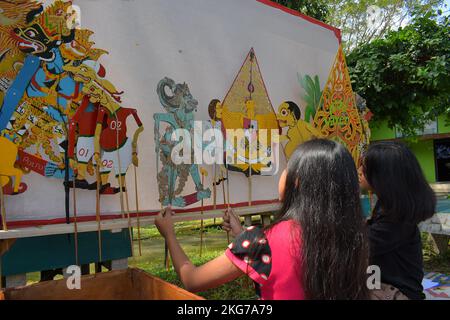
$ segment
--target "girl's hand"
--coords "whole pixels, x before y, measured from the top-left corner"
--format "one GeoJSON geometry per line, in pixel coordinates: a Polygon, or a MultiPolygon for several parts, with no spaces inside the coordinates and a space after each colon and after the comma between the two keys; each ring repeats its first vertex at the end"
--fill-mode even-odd
{"type": "Polygon", "coordinates": [[[235,237],[241,233],[242,233],[244,229],[243,228],[240,221],[239,217],[235,214],[231,208],[230,208],[225,211],[223,218],[223,229],[228,232],[231,232],[232,236],[235,237]]]}
{"type": "Polygon", "coordinates": [[[163,237],[166,238],[169,236],[175,235],[174,225],[172,217],[174,213],[170,207],[168,207],[163,210],[160,213],[155,220],[155,224],[158,230],[163,237]]]}

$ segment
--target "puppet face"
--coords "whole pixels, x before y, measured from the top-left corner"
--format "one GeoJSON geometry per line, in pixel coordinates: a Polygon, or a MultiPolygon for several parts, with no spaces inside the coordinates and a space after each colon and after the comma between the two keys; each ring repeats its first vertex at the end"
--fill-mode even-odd
{"type": "Polygon", "coordinates": [[[219,102],[218,102],[215,107],[215,115],[216,119],[222,119],[223,109],[222,104],[219,102]]]}
{"type": "Polygon", "coordinates": [[[22,52],[32,54],[39,56],[50,51],[54,46],[54,42],[50,38],[44,31],[41,26],[37,24],[32,25],[24,28],[18,28],[14,29],[13,37],[17,39],[19,48],[22,52]]]}
{"type": "Polygon", "coordinates": [[[75,66],[71,64],[68,64],[63,66],[63,70],[67,72],[69,72],[73,74],[73,78],[76,82],[80,82],[86,84],[92,82],[96,77],[96,72],[91,68],[83,64],[79,65],[80,66],[75,66]]]}
{"type": "Polygon", "coordinates": [[[118,98],[119,93],[112,83],[98,75],[98,72],[91,67],[83,63],[79,65],[68,64],[63,67],[64,71],[71,73],[73,75],[73,79],[77,82],[83,83],[84,85],[82,90],[84,94],[88,95],[91,103],[98,103],[108,109],[112,113],[116,112],[121,106],[116,102],[120,102],[120,98],[118,98]]]}
{"type": "Polygon", "coordinates": [[[192,95],[186,83],[181,85],[179,83],[176,87],[174,94],[174,100],[178,102],[180,109],[184,110],[185,113],[191,113],[197,111],[198,102],[192,95]]]}
{"type": "Polygon", "coordinates": [[[104,90],[104,89],[98,86],[94,83],[85,84],[82,90],[83,93],[89,96],[89,101],[94,104],[99,104],[107,109],[112,115],[116,112],[121,108],[119,104],[110,96],[104,90]]]}
{"type": "Polygon", "coordinates": [[[293,127],[296,125],[297,121],[294,114],[293,113],[290,109],[288,103],[284,103],[280,105],[279,110],[277,114],[277,119],[280,125],[280,127],[285,127],[290,126],[288,127],[293,127]]]}

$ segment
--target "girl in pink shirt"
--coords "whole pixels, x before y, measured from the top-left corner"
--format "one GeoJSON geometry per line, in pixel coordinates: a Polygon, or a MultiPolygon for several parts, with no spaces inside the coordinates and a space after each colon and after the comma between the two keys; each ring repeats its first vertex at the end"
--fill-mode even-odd
{"type": "Polygon", "coordinates": [[[368,264],[368,253],[366,236],[359,196],[359,186],[356,168],[350,153],[340,144],[329,140],[317,139],[302,144],[292,155],[279,183],[279,190],[282,207],[273,224],[265,229],[253,227],[243,230],[238,217],[231,211],[225,213],[223,226],[237,236],[223,255],[199,267],[194,266],[187,257],[176,240],[170,207],[160,214],[155,223],[162,235],[166,238],[174,267],[186,289],[195,292],[201,291],[218,286],[244,275],[248,276],[254,281],[257,295],[264,300],[337,299],[367,299],[366,272],[368,264]]]}

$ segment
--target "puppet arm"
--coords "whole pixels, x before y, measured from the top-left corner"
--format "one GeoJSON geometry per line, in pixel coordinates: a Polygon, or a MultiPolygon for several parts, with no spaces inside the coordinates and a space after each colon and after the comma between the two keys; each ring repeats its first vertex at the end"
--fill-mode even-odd
{"type": "Polygon", "coordinates": [[[160,135],[159,131],[161,118],[161,114],[154,114],[153,117],[155,122],[154,127],[154,135],[155,149],[155,153],[159,154],[160,140],[160,135]]]}
{"type": "Polygon", "coordinates": [[[137,150],[137,145],[138,139],[140,135],[144,130],[143,124],[137,114],[137,111],[133,109],[132,114],[138,126],[138,128],[134,134],[132,142],[132,161],[134,166],[138,167],[139,161],[138,163],[137,150]]]}
{"type": "Polygon", "coordinates": [[[95,132],[94,141],[94,158],[95,162],[99,165],[101,165],[100,160],[100,137],[102,129],[102,125],[101,123],[97,123],[95,132]]]}
{"type": "Polygon", "coordinates": [[[69,125],[68,140],[68,151],[69,165],[72,169],[76,171],[77,169],[77,162],[75,159],[75,154],[74,156],[75,150],[76,129],[76,122],[72,120],[69,125]]]}
{"type": "Polygon", "coordinates": [[[282,142],[286,141],[290,141],[289,137],[286,135],[280,135],[279,138],[280,140],[278,141],[282,142]]]}
{"type": "Polygon", "coordinates": [[[95,131],[94,140],[94,159],[99,168],[101,167],[100,153],[101,151],[100,142],[100,138],[103,127],[103,121],[105,113],[105,112],[101,107],[98,112],[97,122],[95,131]]]}

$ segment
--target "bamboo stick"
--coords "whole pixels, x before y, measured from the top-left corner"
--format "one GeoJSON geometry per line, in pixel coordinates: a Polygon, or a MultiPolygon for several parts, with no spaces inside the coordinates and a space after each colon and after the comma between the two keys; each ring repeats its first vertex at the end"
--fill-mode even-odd
{"type": "Polygon", "coordinates": [[[128,190],[126,181],[126,177],[124,175],[124,179],[123,184],[125,188],[124,196],[125,198],[126,208],[126,212],[128,223],[128,229],[130,240],[131,255],[134,256],[133,236],[131,223],[131,219],[129,207],[129,203],[128,190]]]}
{"type": "Polygon", "coordinates": [[[96,192],[96,216],[97,226],[99,257],[99,262],[102,262],[102,242],[101,227],[100,206],[100,195],[101,181],[100,170],[99,166],[101,165],[101,160],[99,160],[96,164],[97,187],[96,192]]]}
{"type": "Polygon", "coordinates": [[[138,236],[138,240],[139,256],[142,256],[142,252],[141,235],[140,228],[141,230],[140,222],[139,203],[138,189],[137,170],[136,166],[132,166],[134,167],[135,189],[135,194],[136,210],[137,224],[138,236]]]}
{"type": "Polygon", "coordinates": [[[75,251],[76,265],[79,266],[79,262],[78,243],[78,231],[77,212],[76,193],[76,185],[75,180],[76,182],[76,175],[74,170],[73,183],[73,205],[74,225],[74,233],[75,251]]]}
{"type": "Polygon", "coordinates": [[[3,190],[3,186],[0,185],[0,207],[2,219],[2,227],[4,231],[7,231],[8,229],[6,219],[6,218],[5,199],[3,190]]]}

